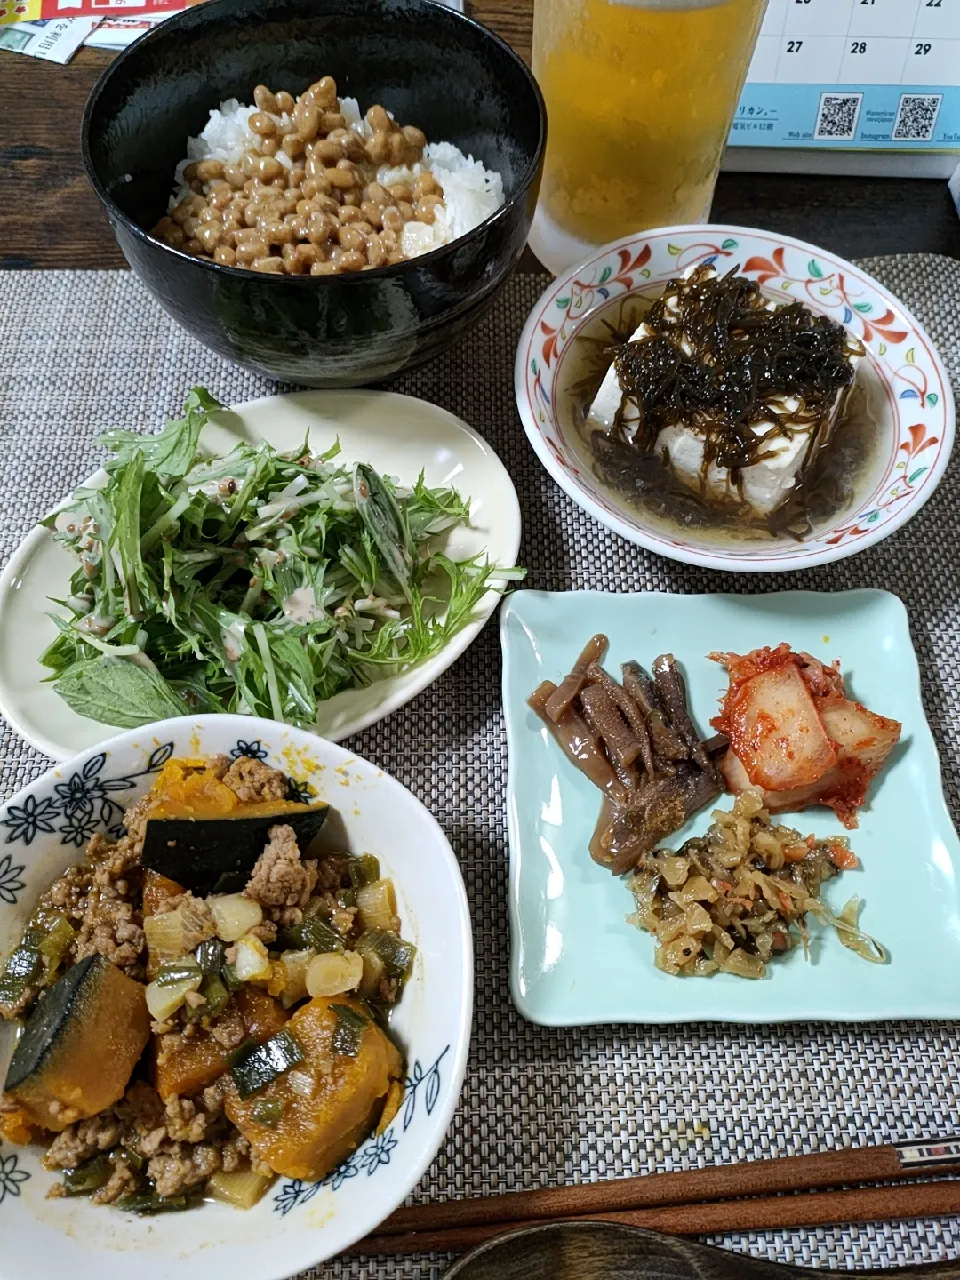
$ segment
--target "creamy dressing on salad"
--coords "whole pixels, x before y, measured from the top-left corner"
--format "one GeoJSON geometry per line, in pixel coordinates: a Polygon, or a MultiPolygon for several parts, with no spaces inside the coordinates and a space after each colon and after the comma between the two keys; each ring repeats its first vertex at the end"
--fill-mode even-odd
{"type": "Polygon", "coordinates": [[[317,602],[314,589],[308,586],[303,586],[296,589],[287,596],[283,604],[283,613],[290,621],[300,624],[305,624],[319,620],[325,615],[317,602]]]}

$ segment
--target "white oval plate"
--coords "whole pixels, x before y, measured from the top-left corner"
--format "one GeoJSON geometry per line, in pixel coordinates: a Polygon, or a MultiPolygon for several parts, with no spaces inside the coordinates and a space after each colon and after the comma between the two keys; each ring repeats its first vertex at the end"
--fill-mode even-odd
{"type": "MultiPolygon", "coordinates": [[[[437,822],[409,791],[375,765],[306,731],[256,718],[224,714],[177,718],[127,731],[40,776],[0,807],[0,957],[9,954],[50,881],[81,860],[81,848],[96,831],[115,833],[121,810],[146,793],[163,763],[173,755],[253,755],[284,771],[334,808],[337,820],[323,838],[330,849],[375,853],[395,883],[404,935],[418,947],[413,972],[389,1024],[406,1057],[405,1097],[396,1118],[380,1136],[372,1135],[321,1183],[279,1177],[258,1205],[245,1212],[211,1202],[188,1212],[141,1218],[115,1208],[94,1206],[87,1197],[45,1198],[58,1176],[43,1169],[40,1148],[0,1143],[0,1274],[4,1280],[130,1280],[277,1280],[316,1266],[372,1231],[416,1186],[442,1144],[458,1101],[467,1060],[473,1005],[473,946],[467,900],[456,857],[437,822]]],[[[0,1025],[0,1081],[5,1075],[12,1024],[0,1025]]]]}
{"type": "MultiPolygon", "coordinates": [[[[240,440],[255,443],[265,439],[279,450],[295,449],[307,436],[316,453],[330,447],[339,436],[344,462],[364,461],[406,483],[413,483],[422,470],[429,485],[451,485],[470,501],[471,525],[451,530],[445,549],[455,559],[484,553],[492,564],[513,566],[520,540],[520,509],[512,481],[493,449],[467,425],[447,411],[418,399],[388,392],[362,391],[300,392],[250,401],[215,416],[201,436],[201,445],[212,454],[225,454],[240,440]]],[[[75,559],[39,526],[27,536],[0,575],[0,711],[22,737],[44,754],[62,760],[112,737],[118,729],[75,714],[44,680],[38,658],[55,636],[50,597],[66,597],[75,559]]],[[[480,602],[473,620],[438,654],[413,668],[360,689],[345,691],[321,704],[316,732],[336,742],[382,719],[425,689],[465,651],[496,607],[500,595],[490,590],[480,602]]]]}

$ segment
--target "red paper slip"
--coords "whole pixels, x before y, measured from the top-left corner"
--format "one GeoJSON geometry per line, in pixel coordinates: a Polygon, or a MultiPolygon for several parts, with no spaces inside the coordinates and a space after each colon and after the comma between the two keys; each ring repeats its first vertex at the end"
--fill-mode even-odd
{"type": "Polygon", "coordinates": [[[185,8],[200,0],[0,0],[0,25],[17,22],[86,17],[101,18],[111,16],[135,17],[142,15],[168,14],[185,8]]]}

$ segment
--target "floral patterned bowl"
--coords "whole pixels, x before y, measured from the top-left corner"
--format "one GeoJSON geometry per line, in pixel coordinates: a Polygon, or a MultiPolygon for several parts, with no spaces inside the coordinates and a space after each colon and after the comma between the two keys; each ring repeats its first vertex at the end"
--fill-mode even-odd
{"type": "Polygon", "coordinates": [[[581,507],[624,538],[672,559],[727,571],[782,571],[806,568],[850,556],[890,535],[914,515],[935,490],[949,461],[955,430],[955,407],[947,375],[931,340],[911,314],[876,281],[851,264],[819,248],[770,232],[723,226],[677,226],[637,234],[597,250],[595,255],[554,282],[536,304],[521,335],[515,369],[516,401],[527,436],[548,472],[581,507]],[[867,355],[857,379],[867,385],[884,448],[869,491],[832,523],[801,542],[778,540],[722,543],[701,538],[695,530],[672,532],[645,519],[643,512],[598,483],[583,445],[576,440],[570,407],[564,404],[564,363],[585,320],[606,303],[629,296],[654,300],[669,280],[698,264],[713,264],[720,273],[735,269],[756,281],[771,299],[797,301],[844,324],[865,346],[867,355]]]}
{"type": "MultiPolygon", "coordinates": [[[[404,932],[418,947],[414,971],[390,1023],[407,1061],[406,1096],[395,1119],[381,1135],[367,1140],[346,1162],[318,1184],[279,1178],[258,1205],[247,1212],[212,1203],[184,1213],[141,1218],[79,1198],[46,1199],[56,1176],[43,1170],[40,1150],[0,1143],[0,1231],[4,1280],[45,1280],[56,1274],[76,1280],[152,1280],[278,1280],[328,1259],[371,1231],[410,1193],[436,1154],[453,1116],[464,1074],[472,1018],[473,972],[472,938],[465,893],[455,857],[439,826],[413,794],[373,765],[305,731],[250,717],[216,715],[169,720],[125,733],[45,773],[0,808],[0,957],[10,953],[46,885],[81,856],[81,849],[96,830],[117,834],[122,811],[149,787],[157,772],[172,755],[250,754],[286,771],[306,796],[326,799],[337,812],[336,848],[375,853],[395,883],[404,932]]],[[[9,1024],[0,1024],[0,1082],[12,1044],[9,1024]]]]}

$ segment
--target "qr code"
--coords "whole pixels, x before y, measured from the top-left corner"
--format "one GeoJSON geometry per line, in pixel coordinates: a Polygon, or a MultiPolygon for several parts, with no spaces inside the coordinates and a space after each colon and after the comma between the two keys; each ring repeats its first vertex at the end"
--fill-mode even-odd
{"type": "Polygon", "coordinates": [[[913,95],[903,94],[900,98],[899,108],[892,136],[895,141],[928,141],[933,138],[935,127],[942,101],[943,94],[933,94],[913,95]]]}
{"type": "Polygon", "coordinates": [[[816,139],[851,140],[855,137],[863,97],[862,93],[841,94],[831,93],[821,94],[819,114],[814,135],[816,139]]]}

